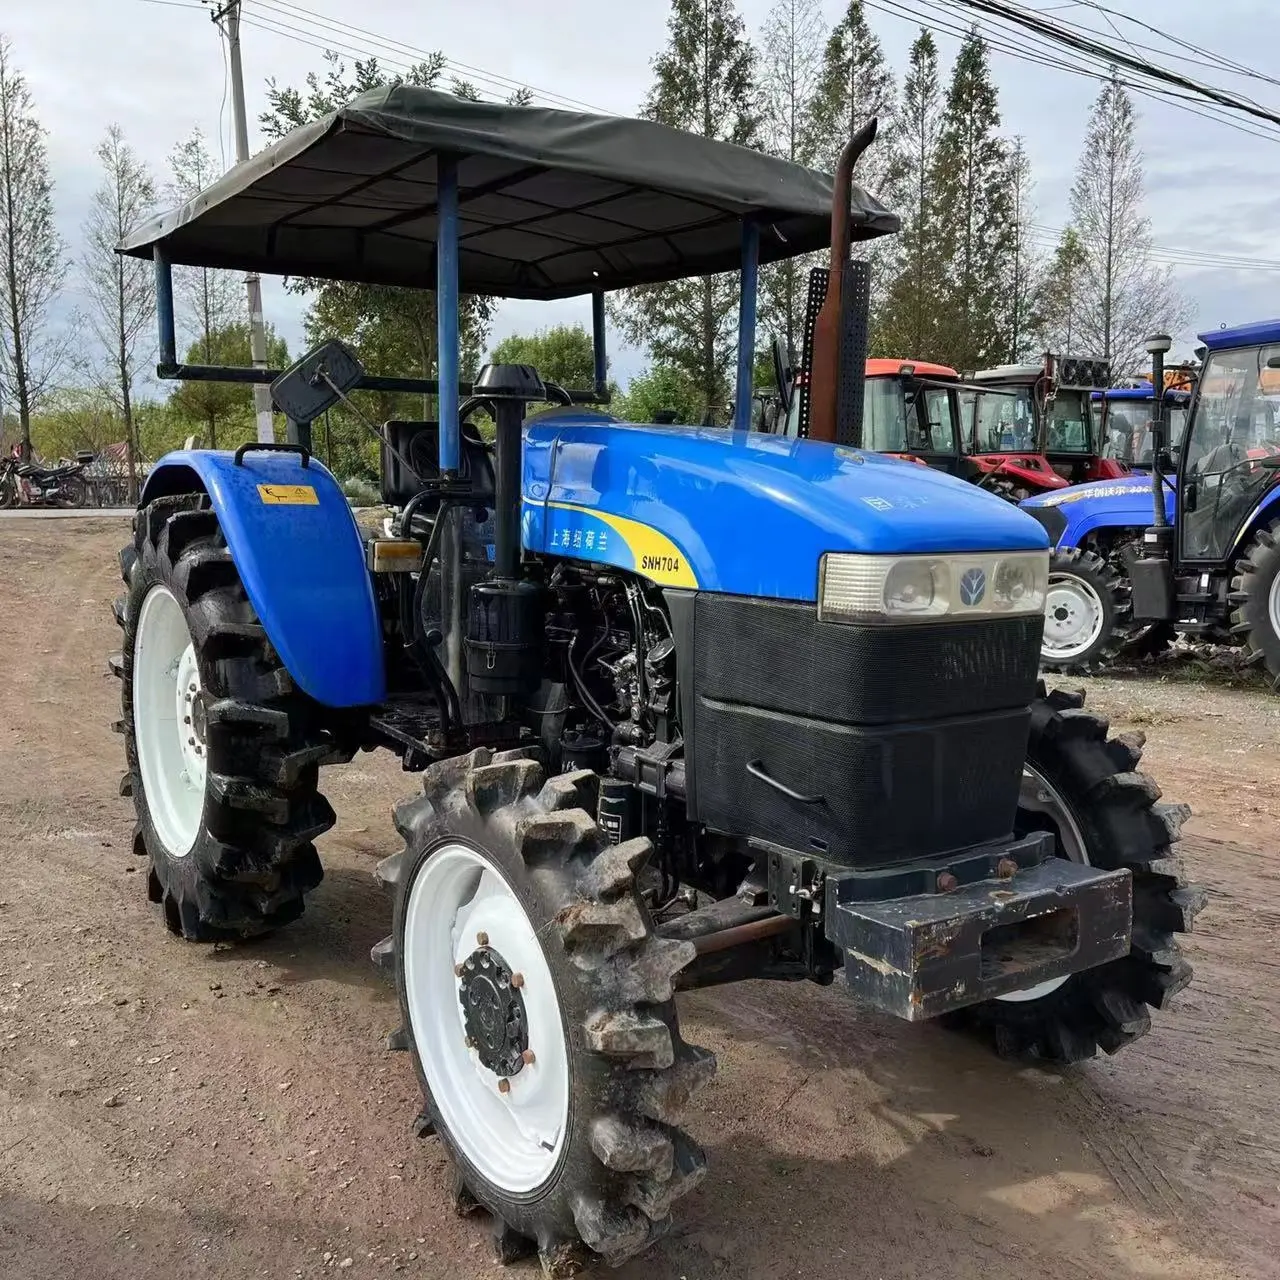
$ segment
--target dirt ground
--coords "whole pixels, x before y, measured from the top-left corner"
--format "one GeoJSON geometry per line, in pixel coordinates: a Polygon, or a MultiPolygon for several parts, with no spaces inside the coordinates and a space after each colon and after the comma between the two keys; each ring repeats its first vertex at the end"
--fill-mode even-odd
{"type": "MultiPolygon", "coordinates": [[[[129,846],[132,805],[119,797],[118,688],[103,659],[120,641],[107,605],[120,589],[113,558],[127,522],[5,520],[0,530],[0,1275],[10,1280],[348,1275],[497,1276],[486,1239],[445,1207],[439,1147],[409,1133],[418,1098],[407,1057],[383,1052],[382,1035],[396,1023],[390,986],[368,963],[368,947],[389,930],[389,911],[369,872],[396,845],[388,809],[415,786],[393,760],[366,756],[326,777],[341,822],[320,844],[328,876],[299,922],[268,942],[230,948],[191,947],[166,934],[129,846]]],[[[690,1127],[712,1156],[708,1181],[680,1206],[678,1229],[655,1253],[619,1271],[620,1280],[758,1279],[813,1274],[886,1280],[1275,1277],[1280,1244],[1280,869],[1275,836],[1280,808],[1280,697],[1201,683],[1174,669],[1141,679],[1091,681],[1090,704],[1149,735],[1147,762],[1167,796],[1196,806],[1183,852],[1211,900],[1189,945],[1197,980],[1138,1046],[1062,1075],[1006,1064],[932,1026],[911,1027],[857,1010],[840,990],[748,984],[683,999],[685,1034],[719,1054],[720,1076],[700,1097],[690,1127]]]]}

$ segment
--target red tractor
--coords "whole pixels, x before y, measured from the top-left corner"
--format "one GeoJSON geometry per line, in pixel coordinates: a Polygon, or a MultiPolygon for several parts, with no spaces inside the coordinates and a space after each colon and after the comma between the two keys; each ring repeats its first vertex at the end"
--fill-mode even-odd
{"type": "Polygon", "coordinates": [[[1046,354],[1041,364],[999,366],[974,373],[963,393],[965,416],[965,442],[968,459],[978,472],[977,482],[1017,502],[1036,493],[1090,480],[1108,479],[1127,474],[1128,469],[1119,459],[1103,456],[1103,441],[1091,399],[1094,392],[1109,385],[1109,370],[1106,361],[1046,354]]]}

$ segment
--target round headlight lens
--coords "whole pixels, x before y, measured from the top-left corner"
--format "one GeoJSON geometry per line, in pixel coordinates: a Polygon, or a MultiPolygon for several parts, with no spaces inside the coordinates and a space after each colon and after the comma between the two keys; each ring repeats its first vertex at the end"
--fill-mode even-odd
{"type": "Polygon", "coordinates": [[[939,561],[904,559],[893,565],[886,578],[883,593],[885,612],[890,615],[905,615],[918,616],[944,613],[948,605],[946,586],[947,581],[946,566],[939,561]]]}
{"type": "Polygon", "coordinates": [[[1027,559],[1001,561],[997,567],[993,585],[993,606],[998,609],[1021,612],[1032,612],[1044,608],[1044,588],[1034,563],[1027,559]]]}

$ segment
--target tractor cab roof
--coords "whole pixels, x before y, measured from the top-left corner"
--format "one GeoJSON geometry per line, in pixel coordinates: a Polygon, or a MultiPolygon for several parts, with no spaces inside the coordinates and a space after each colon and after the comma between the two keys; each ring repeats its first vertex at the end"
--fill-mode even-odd
{"type": "MultiPolygon", "coordinates": [[[[464,293],[549,300],[739,268],[744,220],[759,227],[759,257],[764,263],[824,248],[830,241],[832,181],[813,170],[749,149],[692,135],[650,121],[469,101],[445,93],[404,85],[369,91],[323,119],[301,126],[231,171],[184,205],[147,223],[123,242],[122,252],[174,263],[434,289],[439,196],[437,160],[446,156],[458,162],[458,284],[464,293]]],[[[853,189],[852,238],[865,239],[898,230],[898,219],[869,194],[853,189]]]]}
{"type": "Polygon", "coordinates": [[[959,380],[959,374],[955,369],[941,364],[917,360],[886,358],[873,358],[866,361],[865,376],[869,378],[878,377],[898,377],[908,371],[915,376],[923,378],[959,380]]]}
{"type": "Polygon", "coordinates": [[[1034,383],[1045,375],[1044,364],[1008,364],[975,371],[969,380],[975,383],[1034,383]]]}
{"type": "Polygon", "coordinates": [[[1199,335],[1199,341],[1210,351],[1223,349],[1261,345],[1270,345],[1280,343],[1280,318],[1250,323],[1239,326],[1210,331],[1199,335]]]}

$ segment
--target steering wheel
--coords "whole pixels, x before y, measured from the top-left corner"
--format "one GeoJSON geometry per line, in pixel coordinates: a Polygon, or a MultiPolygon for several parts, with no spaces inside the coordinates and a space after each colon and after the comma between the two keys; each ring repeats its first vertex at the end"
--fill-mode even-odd
{"type": "MultiPolygon", "coordinates": [[[[496,419],[496,406],[493,397],[482,395],[473,395],[464,400],[459,408],[459,425],[465,423],[470,415],[480,408],[486,408],[491,416],[496,419]]],[[[574,402],[569,392],[557,384],[545,380],[543,385],[548,401],[572,408],[574,402]]]]}

